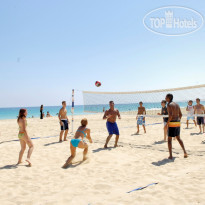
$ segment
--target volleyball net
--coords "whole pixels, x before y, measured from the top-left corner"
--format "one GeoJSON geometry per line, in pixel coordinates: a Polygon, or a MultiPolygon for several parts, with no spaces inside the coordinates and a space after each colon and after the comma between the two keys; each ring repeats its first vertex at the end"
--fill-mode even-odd
{"type": "MultiPolygon", "coordinates": [[[[185,111],[186,113],[186,108],[188,104],[188,101],[192,100],[194,106],[196,103],[196,99],[199,98],[201,104],[205,105],[205,84],[200,85],[185,87],[168,89],[156,90],[145,91],[125,92],[101,92],[83,91],[84,112],[93,113],[101,113],[108,109],[109,109],[109,101],[114,101],[116,107],[121,113],[129,115],[136,115],[139,107],[139,102],[143,102],[143,105],[146,109],[146,117],[161,117],[157,115],[161,110],[161,101],[166,99],[165,98],[168,93],[172,93],[174,97],[173,101],[179,104],[183,111],[183,115],[186,116],[185,111]]],[[[196,116],[203,116],[205,114],[195,115],[196,116]]]]}

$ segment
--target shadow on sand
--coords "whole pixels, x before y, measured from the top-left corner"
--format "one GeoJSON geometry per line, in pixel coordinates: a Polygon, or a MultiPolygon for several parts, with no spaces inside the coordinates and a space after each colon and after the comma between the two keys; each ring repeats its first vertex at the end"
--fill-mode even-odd
{"type": "Polygon", "coordinates": [[[137,133],[139,134],[135,133],[130,135],[133,136],[138,136],[143,134],[137,133]]]}
{"type": "Polygon", "coordinates": [[[0,170],[7,169],[14,169],[18,168],[18,165],[16,164],[11,164],[13,165],[8,165],[1,167],[0,166],[0,170]]]}
{"type": "Polygon", "coordinates": [[[67,168],[63,168],[66,169],[75,168],[82,164],[84,161],[80,161],[82,162],[76,162],[78,163],[70,164],[67,168]]]}
{"type": "Polygon", "coordinates": [[[89,158],[87,159],[83,161],[84,160],[80,161],[74,162],[67,167],[68,168],[62,168],[64,169],[75,168],[81,165],[81,164],[85,164],[89,163],[89,158]]]}
{"type": "Polygon", "coordinates": [[[56,141],[58,142],[53,142],[45,144],[44,145],[44,146],[48,146],[56,144],[60,144],[64,142],[62,142],[56,141]]]}
{"type": "Polygon", "coordinates": [[[196,135],[202,135],[202,133],[190,133],[190,135],[193,135],[191,136],[196,135]]]}
{"type": "Polygon", "coordinates": [[[152,165],[157,166],[161,166],[169,163],[173,163],[175,161],[176,157],[173,157],[173,159],[168,159],[166,158],[160,161],[156,162],[152,162],[152,165]]]}
{"type": "Polygon", "coordinates": [[[117,149],[114,147],[109,147],[107,148],[99,148],[92,151],[94,153],[102,151],[111,151],[113,149],[117,149]]]}
{"type": "Polygon", "coordinates": [[[166,141],[162,140],[160,141],[156,141],[152,144],[154,145],[158,144],[162,144],[167,143],[166,141]]]}
{"type": "Polygon", "coordinates": [[[4,141],[0,142],[0,144],[6,143],[9,142],[20,141],[18,140],[11,140],[7,141],[4,141]]]}

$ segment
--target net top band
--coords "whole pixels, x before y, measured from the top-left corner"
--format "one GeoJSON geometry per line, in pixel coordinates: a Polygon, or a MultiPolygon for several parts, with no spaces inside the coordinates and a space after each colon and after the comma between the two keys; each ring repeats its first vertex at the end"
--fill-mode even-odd
{"type": "Polygon", "coordinates": [[[176,91],[181,90],[185,90],[199,88],[205,87],[205,84],[200,85],[190,86],[177,88],[165,89],[154,90],[144,91],[140,91],[124,92],[102,92],[86,91],[82,91],[83,93],[98,94],[136,94],[149,93],[164,92],[176,91]]]}

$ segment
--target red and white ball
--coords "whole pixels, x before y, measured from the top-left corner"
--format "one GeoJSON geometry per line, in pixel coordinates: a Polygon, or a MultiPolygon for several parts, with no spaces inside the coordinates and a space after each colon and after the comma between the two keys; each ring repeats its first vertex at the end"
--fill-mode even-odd
{"type": "Polygon", "coordinates": [[[95,84],[96,87],[100,87],[101,86],[101,82],[100,81],[96,81],[95,84]]]}

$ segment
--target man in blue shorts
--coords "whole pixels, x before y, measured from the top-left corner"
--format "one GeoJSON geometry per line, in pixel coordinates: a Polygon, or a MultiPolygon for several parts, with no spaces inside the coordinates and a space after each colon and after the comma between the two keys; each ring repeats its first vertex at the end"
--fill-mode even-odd
{"type": "Polygon", "coordinates": [[[106,142],[104,146],[104,148],[107,148],[107,146],[113,134],[117,135],[116,136],[115,143],[114,147],[117,147],[117,145],[119,138],[119,131],[116,121],[117,117],[117,115],[120,120],[121,118],[119,111],[116,109],[114,109],[114,102],[112,101],[109,102],[110,108],[110,109],[105,111],[105,113],[103,117],[104,121],[105,120],[107,119],[107,123],[106,124],[109,135],[106,140],[106,142]]]}
{"type": "Polygon", "coordinates": [[[137,133],[135,134],[139,134],[139,125],[142,125],[144,130],[144,133],[146,133],[145,122],[145,116],[143,115],[146,115],[146,110],[144,106],[143,108],[143,102],[139,102],[140,107],[139,105],[138,109],[138,113],[136,118],[137,120],[137,133]]]}

